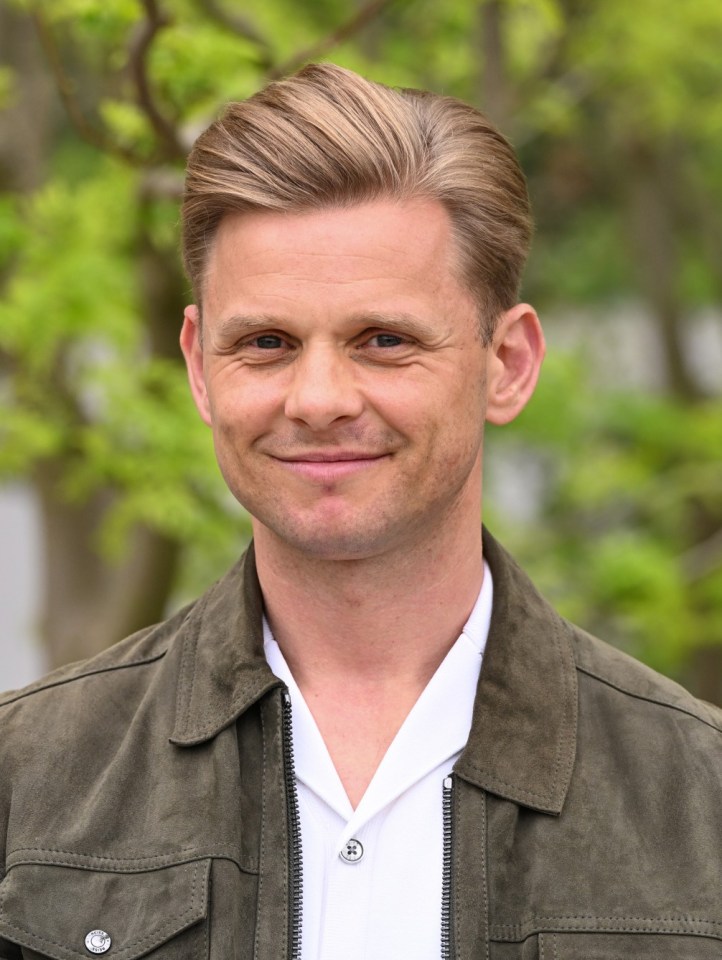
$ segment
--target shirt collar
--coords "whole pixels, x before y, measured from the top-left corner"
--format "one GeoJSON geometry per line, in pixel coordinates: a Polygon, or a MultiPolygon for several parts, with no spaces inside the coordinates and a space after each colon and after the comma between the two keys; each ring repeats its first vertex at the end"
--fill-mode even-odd
{"type": "Polygon", "coordinates": [[[484,573],[479,595],[466,623],[461,631],[472,644],[480,656],[483,655],[489,632],[493,606],[493,576],[486,560],[483,561],[484,573]]]}
{"type": "MultiPolygon", "coordinates": [[[[549,813],[560,813],[568,787],[576,746],[576,674],[571,643],[571,629],[538,594],[527,577],[487,532],[483,532],[484,554],[493,575],[494,601],[469,738],[454,771],[463,779],[507,799],[549,813]]],[[[265,661],[262,633],[262,602],[252,546],[236,567],[193,606],[174,641],[173,650],[180,653],[176,716],[171,741],[181,747],[208,741],[274,687],[282,686],[265,661]]]]}
{"type": "Polygon", "coordinates": [[[366,821],[433,770],[458,755],[468,740],[476,689],[491,616],[493,593],[492,576],[485,562],[482,587],[469,617],[461,633],[432,677],[397,733],[354,814],[316,723],[265,617],[263,621],[264,649],[271,669],[290,689],[293,715],[294,743],[294,764],[296,776],[343,818],[366,821]]]}

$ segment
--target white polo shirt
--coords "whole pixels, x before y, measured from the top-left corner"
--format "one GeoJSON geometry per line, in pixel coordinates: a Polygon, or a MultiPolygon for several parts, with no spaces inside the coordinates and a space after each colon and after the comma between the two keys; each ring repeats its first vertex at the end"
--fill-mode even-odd
{"type": "Polygon", "coordinates": [[[302,960],[386,960],[440,960],[443,851],[442,784],[468,739],[475,695],[491,615],[493,586],[486,563],[482,588],[466,626],[402,724],[357,808],[353,810],[311,713],[264,618],[264,649],[272,672],[287,684],[291,696],[295,770],[297,785],[303,859],[302,960]]]}

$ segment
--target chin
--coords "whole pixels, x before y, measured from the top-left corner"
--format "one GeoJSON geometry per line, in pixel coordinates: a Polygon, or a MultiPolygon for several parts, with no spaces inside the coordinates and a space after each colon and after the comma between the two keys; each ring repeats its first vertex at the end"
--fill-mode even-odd
{"type": "Polygon", "coordinates": [[[362,534],[355,536],[348,533],[341,533],[335,534],[321,530],[317,530],[307,536],[300,535],[297,531],[295,535],[276,533],[276,538],[282,540],[288,547],[310,558],[332,561],[354,561],[363,560],[383,552],[383,548],[374,539],[362,534]]]}
{"type": "Polygon", "coordinates": [[[276,549],[287,550],[304,557],[321,561],[363,561],[391,554],[400,549],[408,549],[428,532],[428,520],[424,513],[400,516],[390,511],[385,514],[379,510],[367,509],[360,512],[340,512],[332,516],[314,515],[293,516],[276,514],[263,517],[250,511],[255,518],[254,525],[257,540],[274,541],[276,549]]]}
{"type": "Polygon", "coordinates": [[[369,529],[368,523],[354,530],[347,522],[325,523],[321,520],[307,524],[289,524],[286,517],[284,522],[277,523],[255,519],[254,528],[257,540],[269,538],[279,547],[310,558],[332,561],[355,561],[367,559],[385,552],[390,548],[392,538],[389,530],[369,529]]]}

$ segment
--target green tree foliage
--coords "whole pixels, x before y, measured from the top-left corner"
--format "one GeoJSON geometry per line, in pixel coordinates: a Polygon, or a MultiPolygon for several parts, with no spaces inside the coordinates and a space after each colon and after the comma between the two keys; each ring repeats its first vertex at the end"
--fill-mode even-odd
{"type": "Polygon", "coordinates": [[[722,404],[712,397],[688,407],[667,394],[604,388],[591,376],[588,357],[560,352],[548,359],[537,395],[512,432],[495,431],[489,443],[497,456],[513,453],[512,463],[524,465],[530,457],[542,477],[536,514],[517,523],[511,508],[496,518],[534,573],[537,583],[566,615],[662,670],[714,695],[718,691],[719,675],[706,675],[709,651],[718,647],[722,636],[722,541],[719,519],[722,514],[722,404]]]}
{"type": "Polygon", "coordinates": [[[213,461],[210,438],[191,407],[175,341],[187,289],[177,262],[177,210],[184,155],[223,101],[246,97],[269,79],[326,56],[390,84],[425,86],[476,102],[498,122],[517,146],[530,181],[539,229],[524,294],[550,318],[562,341],[570,325],[554,318],[577,313],[572,348],[557,349],[547,364],[537,396],[518,424],[488,437],[491,489],[513,469],[522,474],[522,505],[502,495],[488,513],[560,606],[578,621],[685,680],[711,698],[722,699],[722,375],[702,377],[693,360],[701,310],[718,311],[722,289],[722,11],[717,0],[681,4],[666,0],[594,0],[372,0],[368,2],[255,0],[15,0],[8,24],[19,38],[32,36],[52,92],[43,108],[29,100],[37,72],[12,61],[0,73],[0,103],[10,115],[24,103],[43,128],[44,153],[35,173],[30,150],[0,152],[0,386],[7,411],[0,425],[0,477],[25,477],[35,485],[42,504],[49,556],[61,530],[67,548],[48,566],[44,633],[57,661],[86,653],[164,611],[169,594],[186,595],[220,572],[248,535],[247,519],[226,493],[213,461]],[[620,381],[600,356],[600,317],[634,302],[653,333],[654,391],[620,381]],[[97,573],[92,592],[100,599],[83,621],[66,614],[78,607],[97,573]],[[70,586],[63,565],[81,572],[70,586]],[[125,617],[100,615],[100,610],[126,610],[125,617]],[[52,624],[71,623],[61,636],[52,624]]]}
{"type": "MultiPolygon", "coordinates": [[[[63,460],[58,495],[81,501],[101,486],[116,492],[99,533],[106,551],[121,553],[128,524],[144,521],[169,535],[198,543],[218,538],[227,509],[212,463],[211,443],[190,404],[183,370],[177,361],[155,354],[149,347],[138,301],[142,291],[133,280],[137,268],[134,244],[139,229],[136,174],[113,159],[101,158],[96,169],[79,184],[55,177],[15,210],[14,244],[18,251],[0,308],[0,347],[15,361],[4,385],[14,413],[0,426],[0,470],[6,475],[30,472],[50,457],[63,460]]],[[[174,247],[169,211],[165,211],[167,223],[158,225],[170,250],[174,247]]]]}

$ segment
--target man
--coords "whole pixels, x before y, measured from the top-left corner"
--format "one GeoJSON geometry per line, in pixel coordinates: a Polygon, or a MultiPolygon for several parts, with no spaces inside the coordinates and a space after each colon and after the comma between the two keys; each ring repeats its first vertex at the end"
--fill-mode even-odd
{"type": "Polygon", "coordinates": [[[100,952],[126,960],[144,956],[285,960],[489,958],[499,960],[603,960],[722,957],[720,712],[557,617],[501,547],[479,529],[484,423],[506,424],[522,410],[534,389],[545,346],[536,313],[517,294],[532,229],[524,180],[510,146],[477,111],[455,100],[381,87],[334,66],[313,66],[229,109],[197,142],[190,159],[184,208],[184,255],[197,303],[186,310],[181,339],[195,403],[213,433],[219,464],[229,487],[253,517],[254,546],[229,575],[179,615],[14,695],[0,709],[0,956],[74,958],[100,952]]]}

